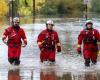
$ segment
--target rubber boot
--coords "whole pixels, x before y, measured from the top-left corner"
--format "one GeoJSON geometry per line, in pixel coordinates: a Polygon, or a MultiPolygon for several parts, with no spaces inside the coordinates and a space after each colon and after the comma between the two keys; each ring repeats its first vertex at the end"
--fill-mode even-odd
{"type": "Polygon", "coordinates": [[[16,66],[20,65],[20,61],[19,58],[15,58],[15,65],[18,65],[16,66]]]}
{"type": "Polygon", "coordinates": [[[96,65],[97,63],[96,59],[95,61],[92,61],[92,65],[96,65]]]}
{"type": "Polygon", "coordinates": [[[85,65],[86,67],[90,67],[90,59],[88,58],[86,59],[85,60],[85,65]]]}
{"type": "Polygon", "coordinates": [[[9,63],[12,64],[14,63],[14,58],[8,58],[9,63]]]}

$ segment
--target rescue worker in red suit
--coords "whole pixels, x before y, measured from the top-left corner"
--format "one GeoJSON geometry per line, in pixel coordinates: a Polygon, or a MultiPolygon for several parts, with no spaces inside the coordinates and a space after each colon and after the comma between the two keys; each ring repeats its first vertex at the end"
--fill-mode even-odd
{"type": "Polygon", "coordinates": [[[46,29],[41,32],[38,37],[38,41],[37,39],[38,45],[39,47],[41,52],[40,57],[41,62],[48,61],[52,63],[55,63],[55,58],[56,50],[58,51],[56,52],[61,52],[61,45],[59,40],[58,33],[55,31],[53,29],[54,24],[52,20],[48,20],[46,23],[46,29]]]}
{"type": "Polygon", "coordinates": [[[100,40],[100,35],[98,30],[93,28],[93,22],[91,20],[87,20],[85,26],[86,28],[82,30],[78,36],[78,42],[77,51],[80,55],[81,53],[81,46],[83,41],[83,54],[85,61],[85,66],[88,67],[90,66],[90,63],[91,61],[94,66],[97,62],[97,53],[99,52],[100,40]]]}
{"type": "Polygon", "coordinates": [[[21,48],[21,44],[24,48],[27,44],[27,41],[25,33],[23,29],[21,27],[20,29],[19,22],[19,18],[17,17],[16,16],[13,20],[13,25],[6,29],[5,30],[3,34],[3,35],[2,39],[5,44],[7,44],[8,48],[8,60],[10,64],[19,65],[20,64],[20,60],[21,48]],[[23,46],[22,43],[22,39],[23,41],[23,46]]]}

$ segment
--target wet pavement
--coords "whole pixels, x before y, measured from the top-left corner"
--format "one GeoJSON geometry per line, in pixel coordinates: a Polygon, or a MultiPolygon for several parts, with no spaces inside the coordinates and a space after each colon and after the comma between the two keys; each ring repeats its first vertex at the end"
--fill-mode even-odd
{"type": "MultiPolygon", "coordinates": [[[[37,37],[40,32],[44,29],[45,29],[45,24],[30,24],[22,25],[22,29],[23,27],[25,31],[27,36],[28,41],[28,45],[24,48],[22,48],[21,61],[21,62],[20,66],[12,66],[8,63],[7,58],[7,46],[2,42],[1,37],[2,33],[6,27],[1,27],[0,36],[0,80],[100,80],[100,66],[99,57],[98,59],[98,63],[96,66],[92,66],[89,68],[88,69],[84,67],[84,60],[82,56],[77,54],[76,49],[77,38],[79,31],[83,28],[81,23],[79,22],[68,22],[63,23],[56,23],[54,28],[57,32],[58,31],[59,36],[62,46],[62,54],[58,54],[56,57],[56,64],[54,65],[41,64],[39,59],[39,55],[40,53],[39,49],[37,45],[37,37]]],[[[97,25],[98,26],[98,22],[94,25],[97,25]]],[[[96,27],[97,28],[99,29],[99,27],[96,27]]]]}

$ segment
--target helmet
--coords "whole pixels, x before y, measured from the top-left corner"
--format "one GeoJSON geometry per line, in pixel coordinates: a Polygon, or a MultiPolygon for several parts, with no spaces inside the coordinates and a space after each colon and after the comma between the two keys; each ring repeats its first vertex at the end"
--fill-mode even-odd
{"type": "Polygon", "coordinates": [[[46,23],[46,24],[50,24],[54,25],[54,24],[52,20],[48,20],[46,23]]]}
{"type": "Polygon", "coordinates": [[[93,24],[92,20],[87,20],[85,24],[86,25],[88,24],[92,24],[93,26],[93,24]]]}
{"type": "Polygon", "coordinates": [[[13,18],[13,22],[19,22],[19,18],[18,17],[14,17],[16,18],[13,18]]]}

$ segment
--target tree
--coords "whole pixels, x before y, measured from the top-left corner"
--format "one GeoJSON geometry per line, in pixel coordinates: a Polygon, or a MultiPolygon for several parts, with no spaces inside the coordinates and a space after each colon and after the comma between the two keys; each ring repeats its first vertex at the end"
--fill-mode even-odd
{"type": "Polygon", "coordinates": [[[91,11],[94,12],[100,13],[100,1],[98,0],[92,0],[92,6],[91,11]]]}
{"type": "Polygon", "coordinates": [[[55,0],[47,0],[41,8],[40,13],[46,15],[44,14],[49,15],[53,15],[57,13],[57,7],[55,3],[55,0]]]}
{"type": "Polygon", "coordinates": [[[7,4],[5,0],[0,0],[0,16],[3,16],[7,14],[8,10],[7,4]]]}
{"type": "Polygon", "coordinates": [[[27,15],[31,15],[32,13],[32,0],[19,0],[19,7],[18,11],[19,15],[23,16],[27,15]]]}
{"type": "Polygon", "coordinates": [[[81,16],[83,11],[84,11],[83,1],[81,0],[46,0],[45,4],[46,5],[42,6],[40,13],[41,11],[41,14],[49,15],[62,14],[69,16],[69,14],[72,18],[74,16],[78,17],[76,16],[80,17],[81,16]]]}

